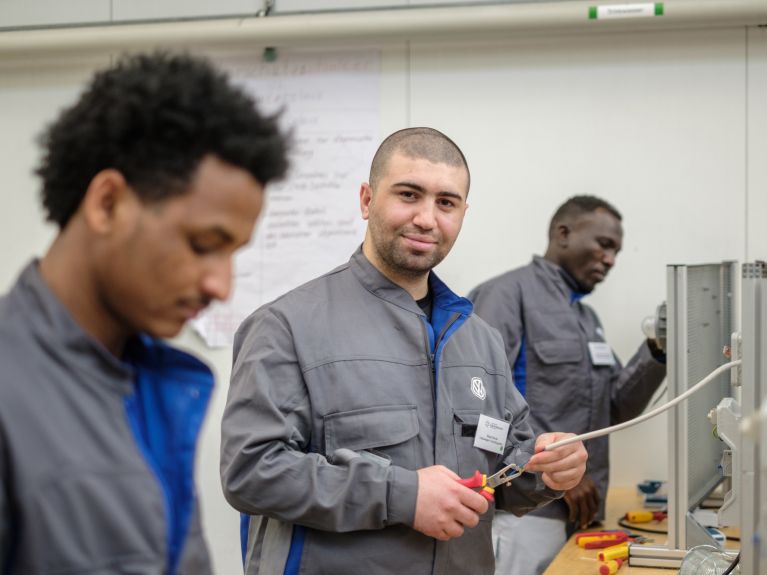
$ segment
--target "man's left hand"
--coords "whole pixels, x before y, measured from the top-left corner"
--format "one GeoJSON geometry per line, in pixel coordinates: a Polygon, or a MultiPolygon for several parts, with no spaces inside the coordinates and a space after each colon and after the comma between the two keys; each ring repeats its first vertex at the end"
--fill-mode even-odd
{"type": "Polygon", "coordinates": [[[573,433],[553,432],[541,434],[536,440],[535,453],[525,466],[525,471],[541,472],[544,483],[553,490],[566,491],[575,487],[580,483],[585,473],[588,454],[582,442],[580,441],[560,447],[551,451],[544,451],[545,446],[560,440],[574,437],[573,433]]]}
{"type": "Polygon", "coordinates": [[[569,521],[575,524],[578,528],[583,529],[587,527],[594,519],[599,509],[600,499],[600,494],[595,484],[588,476],[584,476],[579,484],[565,493],[564,499],[569,509],[569,521]]]}

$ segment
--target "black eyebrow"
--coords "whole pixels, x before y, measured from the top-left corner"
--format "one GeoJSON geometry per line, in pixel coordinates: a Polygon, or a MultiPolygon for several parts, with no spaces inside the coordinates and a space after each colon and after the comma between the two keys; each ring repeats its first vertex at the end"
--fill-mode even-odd
{"type": "Polygon", "coordinates": [[[408,181],[395,182],[392,187],[405,187],[413,189],[422,193],[426,191],[423,187],[415,183],[408,181]]]}
{"type": "MultiPolygon", "coordinates": [[[[426,189],[422,186],[416,183],[408,181],[395,182],[392,187],[405,187],[417,191],[421,193],[426,193],[426,189]]],[[[459,193],[448,191],[441,191],[436,194],[440,197],[448,197],[457,199],[462,201],[465,199],[459,193]]]]}
{"type": "Polygon", "coordinates": [[[438,193],[438,197],[444,197],[455,198],[462,201],[464,200],[463,196],[454,192],[444,191],[438,193]]]}

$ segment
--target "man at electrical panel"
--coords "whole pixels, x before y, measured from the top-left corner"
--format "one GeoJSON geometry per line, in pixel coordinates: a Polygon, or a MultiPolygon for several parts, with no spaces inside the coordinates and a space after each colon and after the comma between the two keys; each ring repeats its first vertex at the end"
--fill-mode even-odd
{"type": "MultiPolygon", "coordinates": [[[[631,419],[642,411],[665,376],[665,356],[653,340],[645,340],[626,366],[622,366],[611,350],[597,314],[581,300],[606,278],[622,246],[623,235],[621,214],[606,201],[592,196],[574,196],[559,207],[550,222],[548,247],[543,257],[535,256],[530,264],[503,274],[480,285],[470,293],[476,313],[501,332],[516,386],[531,408],[530,420],[536,433],[565,428],[579,434],[631,419]]],[[[589,458],[587,473],[579,484],[566,492],[564,498],[523,517],[500,513],[495,517],[493,529],[498,575],[530,575],[542,573],[565,542],[570,528],[582,528],[603,517],[609,470],[607,436],[586,442],[589,458]]]]}
{"type": "Polygon", "coordinates": [[[359,207],[368,224],[364,242],[347,263],[260,308],[245,321],[236,334],[232,380],[222,426],[221,478],[227,500],[243,514],[243,555],[247,574],[422,575],[434,573],[490,575],[494,569],[489,501],[457,480],[480,472],[489,475],[512,462],[530,470],[495,492],[495,506],[520,513],[539,507],[580,482],[587,457],[581,442],[547,452],[541,449],[567,433],[547,433],[535,438],[527,422],[527,408],[514,386],[500,335],[472,313],[471,302],[454,294],[431,270],[448,254],[460,231],[467,205],[469,171],[462,152],[446,135],[429,128],[410,128],[392,134],[382,143],[372,162],[369,182],[361,185],[359,207]]]}
{"type": "Polygon", "coordinates": [[[9,293],[0,299],[0,571],[5,574],[80,573],[182,574],[199,575],[212,572],[199,520],[193,471],[197,439],[213,386],[212,372],[197,359],[163,343],[211,301],[225,299],[230,292],[232,258],[236,249],[248,242],[263,203],[264,185],[287,172],[287,142],[274,117],[261,116],[253,101],[204,59],[160,53],[127,57],[95,75],[77,102],[62,112],[41,139],[44,155],[37,172],[42,178],[42,202],[48,219],[59,229],[45,256],[28,264],[9,293]]]}

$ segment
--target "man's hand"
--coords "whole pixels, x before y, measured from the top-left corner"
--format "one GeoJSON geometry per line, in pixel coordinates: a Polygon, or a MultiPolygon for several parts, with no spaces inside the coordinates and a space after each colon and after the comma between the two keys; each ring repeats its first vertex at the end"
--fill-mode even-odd
{"type": "Polygon", "coordinates": [[[525,466],[526,471],[541,472],[544,483],[551,489],[562,491],[566,491],[573,488],[579,484],[585,472],[588,455],[586,449],[581,441],[560,447],[551,451],[544,451],[546,445],[575,436],[571,433],[554,432],[541,434],[536,440],[535,453],[525,466]]]}
{"type": "Polygon", "coordinates": [[[651,338],[647,338],[646,342],[649,349],[654,359],[661,361],[665,361],[666,357],[665,350],[660,347],[656,339],[651,338]]]}
{"type": "Polygon", "coordinates": [[[584,476],[579,484],[565,493],[564,499],[568,506],[569,510],[569,521],[575,524],[578,528],[583,529],[587,527],[594,519],[598,511],[600,502],[600,495],[594,483],[588,476],[584,476]]]}
{"type": "Polygon", "coordinates": [[[459,476],[444,466],[438,465],[417,470],[418,486],[415,517],[413,526],[417,531],[440,540],[446,540],[463,535],[464,527],[475,527],[478,523],[480,515],[488,510],[488,501],[471,489],[458,483],[459,476]]]}

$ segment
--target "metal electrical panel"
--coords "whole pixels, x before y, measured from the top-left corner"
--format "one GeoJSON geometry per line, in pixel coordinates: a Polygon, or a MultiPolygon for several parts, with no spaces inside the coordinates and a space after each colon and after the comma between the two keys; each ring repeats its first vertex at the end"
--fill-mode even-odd
{"type": "MultiPolygon", "coordinates": [[[[697,265],[673,265],[667,267],[668,307],[668,385],[670,399],[679,396],[727,360],[723,353],[724,347],[729,345],[732,332],[736,329],[736,288],[737,266],[732,261],[719,264],[697,265]]],[[[721,374],[719,378],[669,412],[669,489],[668,544],[670,549],[687,549],[696,545],[714,543],[707,531],[694,520],[690,512],[715,488],[722,478],[718,468],[722,459],[724,445],[712,432],[712,424],[708,418],[709,412],[717,406],[721,399],[732,395],[729,374],[721,374]]]]}
{"type": "Polygon", "coordinates": [[[747,263],[741,267],[728,263],[693,266],[668,266],[668,349],[668,381],[670,398],[677,397],[729,359],[722,350],[732,342],[732,359],[740,359],[742,364],[729,374],[725,373],[672,410],[669,416],[669,465],[668,538],[666,546],[631,546],[629,565],[678,567],[688,549],[701,544],[715,544],[690,513],[722,479],[721,461],[732,461],[729,499],[725,502],[737,508],[719,516],[736,517],[741,539],[740,573],[744,575],[764,575],[767,571],[767,266],[762,263],[747,263]],[[732,449],[732,458],[720,459],[725,445],[713,432],[709,412],[718,406],[713,422],[724,423],[719,417],[724,411],[740,420],[736,425],[727,420],[727,441],[732,449]],[[735,284],[740,278],[740,290],[735,284]]]}
{"type": "Polygon", "coordinates": [[[741,403],[744,420],[757,422],[753,433],[743,433],[741,440],[741,468],[739,472],[741,505],[741,555],[740,569],[741,575],[764,575],[767,571],[767,364],[767,275],[767,269],[763,263],[743,264],[742,275],[742,383],[741,403]]]}

